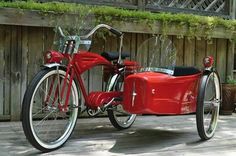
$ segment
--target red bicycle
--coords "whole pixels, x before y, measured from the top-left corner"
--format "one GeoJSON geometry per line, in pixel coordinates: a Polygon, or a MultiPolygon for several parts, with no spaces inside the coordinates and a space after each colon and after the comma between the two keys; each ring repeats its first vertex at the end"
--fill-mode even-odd
{"type": "Polygon", "coordinates": [[[102,112],[108,112],[108,116],[113,126],[119,129],[125,129],[130,127],[135,122],[136,114],[175,115],[179,115],[192,113],[196,113],[197,127],[198,133],[202,140],[210,139],[214,134],[216,129],[221,99],[220,82],[218,75],[213,66],[213,57],[208,57],[204,58],[204,66],[203,71],[193,67],[181,67],[175,66],[176,55],[175,50],[168,39],[158,36],[154,36],[142,43],[137,53],[138,62],[125,60],[129,55],[122,53],[123,37],[123,33],[105,24],[99,24],[85,36],[65,36],[59,27],[59,31],[61,38],[59,41],[59,51],[46,51],[45,58],[46,63],[41,71],[37,73],[29,85],[25,94],[22,107],[22,121],[24,133],[31,144],[36,148],[44,152],[48,152],[61,147],[68,139],[72,133],[76,123],[78,115],[86,109],[89,115],[94,116],[102,112]],[[88,39],[98,28],[106,28],[119,37],[120,41],[119,52],[115,53],[105,52],[100,55],[88,51],[78,50],[81,45],[88,45],[92,43],[88,39]],[[90,69],[99,65],[104,65],[103,72],[106,77],[110,75],[106,91],[94,92],[87,93],[85,87],[81,74],[90,69]]]}
{"type": "Polygon", "coordinates": [[[129,61],[124,59],[130,55],[126,54],[122,54],[121,51],[123,43],[123,34],[119,31],[105,24],[99,24],[90,32],[84,36],[65,36],[59,27],[59,31],[61,39],[60,51],[46,51],[45,58],[46,63],[41,71],[37,73],[29,85],[24,97],[22,109],[22,121],[25,134],[30,143],[39,150],[46,152],[57,149],[65,143],[72,133],[77,121],[78,113],[85,110],[84,108],[84,104],[89,115],[94,116],[102,112],[107,111],[110,120],[114,127],[121,129],[129,128],[133,123],[135,121],[136,115],[128,113],[121,109],[117,110],[117,107],[122,107],[122,92],[124,77],[130,74],[137,65],[136,62],[129,61]],[[100,55],[95,53],[79,50],[78,49],[81,44],[89,45],[92,41],[86,40],[100,28],[106,28],[116,35],[120,38],[120,44],[119,53],[104,52],[100,55]],[[87,93],[84,83],[81,76],[84,72],[98,65],[104,65],[104,74],[106,75],[112,74],[109,80],[107,90],[104,92],[93,92],[87,93]],[[63,66],[62,61],[67,61],[67,65],[63,66]],[[55,128],[55,133],[48,132],[55,128]],[[85,102],[82,104],[82,95],[85,102]]]}

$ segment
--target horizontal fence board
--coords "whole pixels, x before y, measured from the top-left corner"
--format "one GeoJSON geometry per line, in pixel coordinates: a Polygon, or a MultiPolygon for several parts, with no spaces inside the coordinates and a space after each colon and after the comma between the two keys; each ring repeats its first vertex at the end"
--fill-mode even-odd
{"type": "MultiPolygon", "coordinates": [[[[70,14],[54,14],[49,12],[47,15],[40,14],[40,12],[36,11],[23,10],[7,8],[1,8],[0,11],[0,22],[1,24],[10,25],[33,26],[42,27],[53,27],[58,26],[58,22],[55,21],[60,21],[61,18],[65,21],[63,23],[70,24],[74,25],[75,19],[78,15],[70,14]],[[19,12],[21,13],[19,16],[19,12]]],[[[152,23],[151,26],[147,26],[147,24],[143,22],[138,22],[140,23],[135,22],[135,19],[132,19],[132,21],[127,21],[123,19],[113,19],[112,24],[114,27],[124,32],[141,33],[155,34],[159,34],[163,33],[163,29],[164,29],[166,34],[171,35],[182,35],[188,36],[189,34],[188,27],[187,25],[183,26],[180,28],[176,29],[178,24],[179,23],[171,23],[168,25],[168,29],[162,28],[162,24],[161,23],[157,21],[152,23]]],[[[219,27],[214,28],[211,35],[212,38],[232,38],[236,35],[224,29],[226,28],[224,28],[219,26],[219,27]]],[[[197,36],[202,37],[200,36],[205,37],[205,30],[199,28],[197,32],[196,31],[197,36]]],[[[102,22],[106,23],[107,22],[101,21],[102,22]]],[[[62,22],[60,25],[63,25],[62,22]]],[[[112,23],[107,23],[110,24],[112,23]]]]}
{"type": "Polygon", "coordinates": [[[12,25],[30,26],[47,26],[49,27],[53,25],[50,21],[53,19],[49,18],[43,18],[42,15],[40,15],[38,11],[24,11],[20,9],[5,8],[1,8],[0,11],[0,22],[1,24],[12,25]]]}
{"type": "Polygon", "coordinates": [[[0,121],[8,121],[12,118],[11,117],[10,115],[0,115],[0,121]]]}

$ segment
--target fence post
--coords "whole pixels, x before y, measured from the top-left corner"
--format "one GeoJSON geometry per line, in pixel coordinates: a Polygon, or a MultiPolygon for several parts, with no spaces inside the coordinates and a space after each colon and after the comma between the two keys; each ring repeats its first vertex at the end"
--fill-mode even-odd
{"type": "Polygon", "coordinates": [[[231,19],[235,19],[236,15],[236,1],[234,0],[230,0],[230,7],[229,7],[231,19]]]}
{"type": "Polygon", "coordinates": [[[138,11],[139,10],[145,10],[145,7],[146,3],[145,5],[146,1],[147,0],[137,0],[138,11]]]}

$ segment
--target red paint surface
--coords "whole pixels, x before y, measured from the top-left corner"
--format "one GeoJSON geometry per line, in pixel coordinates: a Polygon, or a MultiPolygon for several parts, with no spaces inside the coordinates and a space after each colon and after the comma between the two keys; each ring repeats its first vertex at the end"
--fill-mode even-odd
{"type": "Polygon", "coordinates": [[[125,76],[127,76],[134,73],[137,69],[138,65],[138,63],[134,61],[124,60],[125,70],[125,76]]]}
{"type": "Polygon", "coordinates": [[[60,62],[65,56],[63,54],[56,51],[47,51],[44,55],[44,56],[45,63],[60,63],[60,62]],[[50,56],[51,54],[51,58],[49,59],[45,56],[49,54],[50,56]]]}
{"type": "Polygon", "coordinates": [[[109,102],[114,98],[116,97],[120,97],[122,96],[122,92],[91,92],[88,97],[88,103],[89,101],[88,105],[90,108],[97,109],[95,108],[100,107],[105,104],[109,102]]]}
{"type": "Polygon", "coordinates": [[[86,51],[82,52],[81,52],[74,54],[74,59],[73,57],[74,62],[76,65],[80,73],[82,73],[87,70],[97,65],[103,65],[112,66],[111,62],[110,62],[100,55],[95,53],[89,52],[84,52],[86,51]]]}
{"type": "Polygon", "coordinates": [[[177,77],[165,74],[160,73],[148,72],[139,73],[128,76],[125,80],[124,91],[123,95],[124,101],[124,106],[123,106],[125,110],[131,113],[138,114],[184,114],[191,113],[196,111],[196,103],[198,91],[198,84],[202,73],[189,76],[181,76],[177,77]],[[133,99],[133,93],[136,93],[136,95],[133,99]]]}
{"type": "Polygon", "coordinates": [[[213,66],[214,60],[215,59],[211,56],[208,56],[203,59],[203,64],[205,68],[209,68],[213,66]]]}

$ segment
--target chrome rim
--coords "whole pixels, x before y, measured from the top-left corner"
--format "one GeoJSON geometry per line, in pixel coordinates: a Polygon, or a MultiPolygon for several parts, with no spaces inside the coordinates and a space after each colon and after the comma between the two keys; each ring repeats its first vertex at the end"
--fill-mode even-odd
{"type": "Polygon", "coordinates": [[[209,137],[213,136],[214,133],[217,125],[217,122],[219,114],[220,100],[220,89],[218,76],[214,72],[210,74],[206,84],[204,100],[203,110],[203,114],[204,130],[207,137],[209,137]]]}
{"type": "MultiPolygon", "coordinates": [[[[30,119],[30,127],[32,131],[34,137],[37,142],[43,147],[47,149],[53,149],[58,147],[65,143],[69,137],[73,130],[76,123],[78,112],[78,91],[75,82],[73,81],[68,105],[69,105],[68,111],[64,112],[59,109],[58,104],[58,98],[54,96],[57,88],[58,84],[64,81],[59,82],[65,77],[65,71],[59,70],[52,70],[43,77],[39,82],[35,89],[31,100],[29,117],[30,119]],[[45,102],[51,87],[51,95],[47,98],[49,99],[47,103],[45,102]],[[52,102],[55,101],[55,103],[52,102]],[[59,78],[58,76],[59,73],[59,78]]],[[[58,88],[62,88],[61,84],[58,88]]],[[[65,92],[68,88],[66,86],[65,92]]],[[[62,98],[62,103],[64,102],[62,98]]],[[[69,83],[69,81],[66,82],[69,83]]]]}
{"type": "Polygon", "coordinates": [[[123,109],[122,105],[117,105],[119,106],[116,106],[113,110],[114,117],[117,123],[122,127],[129,127],[134,121],[136,117],[136,114],[130,114],[123,110],[123,109]]]}

